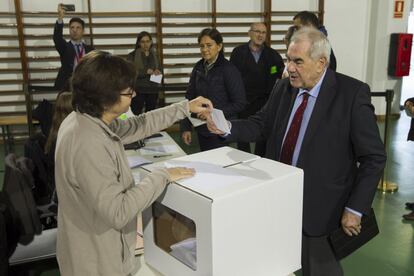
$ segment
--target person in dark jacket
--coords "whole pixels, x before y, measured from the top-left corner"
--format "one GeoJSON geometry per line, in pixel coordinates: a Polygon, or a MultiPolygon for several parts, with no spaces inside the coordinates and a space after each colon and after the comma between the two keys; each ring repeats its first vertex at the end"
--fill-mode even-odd
{"type": "MultiPolygon", "coordinates": [[[[357,236],[361,230],[361,216],[370,214],[373,200],[386,163],[386,155],[384,145],[381,140],[370,95],[370,89],[368,85],[360,81],[334,71],[328,68],[328,61],[330,50],[330,43],[323,34],[314,28],[301,28],[292,37],[287,54],[287,66],[289,77],[278,82],[265,106],[257,113],[246,120],[231,120],[231,134],[224,138],[230,141],[254,141],[262,135],[267,136],[266,158],[297,167],[303,170],[303,201],[297,202],[303,207],[302,224],[302,275],[307,276],[343,276],[342,268],[329,243],[328,235],[340,227],[348,236],[357,236]]],[[[209,118],[207,124],[212,132],[223,135],[209,118]]]]}
{"type": "MultiPolygon", "coordinates": [[[[239,114],[240,118],[244,119],[256,113],[267,101],[270,93],[277,79],[280,79],[284,70],[284,63],[282,57],[277,51],[266,45],[265,41],[266,39],[267,29],[265,23],[252,23],[249,32],[250,41],[235,48],[231,54],[230,61],[237,67],[241,74],[246,92],[247,104],[246,108],[239,114]]],[[[266,141],[257,141],[255,148],[255,154],[263,156],[265,152],[266,141]]],[[[238,142],[238,149],[248,152],[250,152],[250,143],[246,143],[238,142]]]]}
{"type": "Polygon", "coordinates": [[[160,84],[150,81],[151,75],[159,75],[162,73],[162,69],[159,57],[153,44],[151,35],[148,32],[144,31],[138,34],[134,52],[128,53],[127,59],[133,63],[137,71],[137,76],[135,86],[135,91],[137,92],[137,96],[132,99],[131,104],[131,109],[133,113],[137,115],[143,112],[143,108],[145,107],[145,113],[156,108],[158,99],[158,95],[160,84]]]}
{"type": "MultiPolygon", "coordinates": [[[[201,31],[198,38],[202,59],[196,63],[192,71],[189,83],[185,97],[190,100],[200,96],[206,97],[211,100],[215,108],[222,110],[226,118],[237,118],[239,112],[243,110],[246,104],[245,90],[241,76],[237,68],[224,57],[223,43],[223,39],[219,31],[215,29],[206,28],[201,31]]],[[[227,145],[221,138],[209,132],[206,125],[196,127],[201,151],[209,150],[227,145]]],[[[191,123],[187,118],[181,122],[181,134],[183,142],[189,145],[193,139],[191,133],[192,127],[191,123]]],[[[202,119],[207,118],[202,114],[197,115],[202,119]]]]}
{"type": "MultiPolygon", "coordinates": [[[[321,25],[318,19],[314,13],[307,11],[301,11],[295,15],[293,19],[294,23],[294,25],[300,28],[300,27],[304,26],[309,27],[313,27],[317,29],[323,33],[327,38],[328,34],[327,31],[325,27],[326,26],[321,25]]],[[[337,66],[336,58],[332,49],[331,48],[331,52],[329,60],[329,68],[335,71],[337,66]]]]}
{"type": "MultiPolygon", "coordinates": [[[[410,98],[405,101],[405,102],[404,106],[407,116],[411,117],[411,124],[407,139],[409,141],[414,141],[414,98],[410,98]]],[[[414,220],[414,202],[407,202],[406,204],[406,208],[410,209],[412,211],[410,213],[403,215],[403,218],[407,220],[414,220]]]]}
{"type": "Polygon", "coordinates": [[[86,45],[82,38],[83,38],[85,22],[81,19],[77,17],[72,18],[69,22],[69,29],[70,41],[66,41],[63,37],[63,18],[65,14],[65,10],[63,4],[58,4],[58,19],[55,24],[54,28],[53,39],[55,47],[59,54],[61,62],[61,68],[60,68],[54,85],[57,90],[64,91],[69,91],[69,80],[74,69],[84,55],[94,49],[93,47],[86,45]]]}

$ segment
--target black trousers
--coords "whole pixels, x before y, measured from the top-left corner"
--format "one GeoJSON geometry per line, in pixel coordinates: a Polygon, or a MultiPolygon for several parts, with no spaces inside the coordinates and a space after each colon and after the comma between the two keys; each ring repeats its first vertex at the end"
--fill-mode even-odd
{"type": "Polygon", "coordinates": [[[131,101],[131,108],[132,112],[136,115],[140,114],[144,112],[147,112],[156,108],[157,106],[158,97],[158,93],[154,92],[155,93],[137,93],[137,94],[131,101]],[[143,109],[145,106],[145,111],[143,109]]]}
{"type": "Polygon", "coordinates": [[[340,262],[336,259],[326,236],[318,237],[310,237],[303,234],[302,237],[302,276],[344,276],[343,271],[340,262]]]}

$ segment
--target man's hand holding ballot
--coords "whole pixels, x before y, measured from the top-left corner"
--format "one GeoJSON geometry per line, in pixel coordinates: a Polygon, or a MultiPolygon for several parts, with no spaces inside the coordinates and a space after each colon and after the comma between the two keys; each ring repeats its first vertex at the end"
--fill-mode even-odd
{"type": "Polygon", "coordinates": [[[210,118],[207,118],[207,127],[209,131],[215,134],[223,136],[224,135],[230,134],[230,126],[231,126],[230,122],[226,120],[222,111],[217,109],[213,109],[213,113],[212,111],[210,118]]]}

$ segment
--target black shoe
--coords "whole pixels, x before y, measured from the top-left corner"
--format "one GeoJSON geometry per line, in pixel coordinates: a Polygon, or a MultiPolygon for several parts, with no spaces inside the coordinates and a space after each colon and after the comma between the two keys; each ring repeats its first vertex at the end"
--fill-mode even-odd
{"type": "Polygon", "coordinates": [[[414,211],[414,202],[406,202],[405,204],[406,208],[410,209],[414,211]]]}
{"type": "Polygon", "coordinates": [[[404,219],[414,221],[414,211],[408,214],[403,215],[403,217],[404,219]]]}

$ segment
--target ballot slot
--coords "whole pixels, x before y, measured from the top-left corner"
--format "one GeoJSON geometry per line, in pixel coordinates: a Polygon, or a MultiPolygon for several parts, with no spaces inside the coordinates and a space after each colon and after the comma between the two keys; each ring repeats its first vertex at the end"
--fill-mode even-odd
{"type": "Polygon", "coordinates": [[[154,237],[154,241],[157,246],[196,272],[197,266],[197,255],[196,232],[196,225],[194,221],[178,212],[167,207],[159,202],[155,202],[152,206],[153,221],[154,237]]]}

